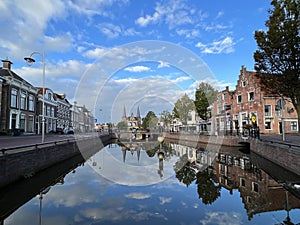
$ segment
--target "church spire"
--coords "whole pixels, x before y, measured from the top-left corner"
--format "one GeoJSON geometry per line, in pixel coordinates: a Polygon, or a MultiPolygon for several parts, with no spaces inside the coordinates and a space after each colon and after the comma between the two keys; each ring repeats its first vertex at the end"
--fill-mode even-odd
{"type": "Polygon", "coordinates": [[[126,115],[126,111],[125,106],[124,104],[123,116],[123,120],[125,118],[126,119],[127,118],[126,115]]]}
{"type": "Polygon", "coordinates": [[[140,119],[141,118],[140,115],[140,110],[138,105],[137,112],[137,118],[140,119]]]}

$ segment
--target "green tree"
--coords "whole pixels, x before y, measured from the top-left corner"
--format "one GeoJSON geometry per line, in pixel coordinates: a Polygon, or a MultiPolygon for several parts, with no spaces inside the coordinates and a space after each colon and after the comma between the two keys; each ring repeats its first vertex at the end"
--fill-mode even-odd
{"type": "Polygon", "coordinates": [[[168,126],[170,124],[172,120],[172,115],[169,111],[165,110],[161,113],[161,119],[164,124],[164,126],[168,126]]]}
{"type": "Polygon", "coordinates": [[[195,109],[195,106],[193,100],[188,97],[186,93],[184,96],[177,100],[177,102],[176,102],[173,110],[173,114],[175,118],[179,118],[185,126],[187,124],[188,116],[189,116],[189,112],[195,109]]]}
{"type": "Polygon", "coordinates": [[[143,129],[154,129],[152,128],[156,127],[157,123],[158,123],[158,119],[153,111],[149,111],[146,116],[143,120],[142,125],[143,129]]]}
{"type": "Polygon", "coordinates": [[[299,0],[272,0],[271,3],[274,9],[269,10],[269,18],[266,22],[267,31],[259,30],[255,32],[255,38],[259,49],[254,52],[255,69],[260,75],[262,84],[270,91],[276,90],[277,93],[289,98],[293,104],[298,114],[298,124],[300,124],[300,45],[300,34],[299,36],[300,28],[300,5],[299,0]]]}
{"type": "Polygon", "coordinates": [[[119,130],[126,130],[127,129],[127,125],[126,122],[122,121],[118,123],[117,126],[119,130]]]}
{"type": "Polygon", "coordinates": [[[216,100],[217,96],[217,90],[216,90],[209,84],[202,82],[196,90],[195,95],[195,100],[194,102],[196,111],[201,119],[205,120],[205,122],[208,118],[208,113],[207,109],[209,106],[211,104],[216,100]]]}

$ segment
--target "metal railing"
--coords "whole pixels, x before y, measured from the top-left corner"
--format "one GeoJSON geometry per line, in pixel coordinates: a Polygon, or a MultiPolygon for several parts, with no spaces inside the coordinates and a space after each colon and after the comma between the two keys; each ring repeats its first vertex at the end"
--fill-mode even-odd
{"type": "Polygon", "coordinates": [[[5,147],[0,149],[0,152],[2,152],[2,155],[6,154],[7,152],[15,150],[20,150],[14,153],[21,152],[21,151],[29,148],[38,149],[40,148],[38,147],[49,145],[56,146],[54,145],[60,144],[73,142],[77,139],[73,138],[71,139],[65,139],[53,141],[41,143],[28,144],[19,146],[15,146],[5,147]]]}

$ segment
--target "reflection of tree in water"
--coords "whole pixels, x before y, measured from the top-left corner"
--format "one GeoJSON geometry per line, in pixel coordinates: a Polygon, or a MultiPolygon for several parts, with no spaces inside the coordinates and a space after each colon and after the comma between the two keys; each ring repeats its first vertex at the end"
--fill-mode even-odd
{"type": "Polygon", "coordinates": [[[176,171],[176,177],[179,181],[183,183],[188,187],[196,178],[196,174],[195,170],[191,167],[191,163],[188,161],[187,156],[188,155],[183,155],[180,159],[180,160],[176,162],[174,166],[174,170],[176,171]]]}
{"type": "Polygon", "coordinates": [[[212,178],[213,178],[213,173],[211,173],[207,170],[209,169],[206,169],[202,171],[198,171],[198,172],[196,175],[196,181],[199,198],[202,198],[202,202],[205,204],[212,204],[220,195],[221,186],[219,184],[215,184],[212,178]]]}

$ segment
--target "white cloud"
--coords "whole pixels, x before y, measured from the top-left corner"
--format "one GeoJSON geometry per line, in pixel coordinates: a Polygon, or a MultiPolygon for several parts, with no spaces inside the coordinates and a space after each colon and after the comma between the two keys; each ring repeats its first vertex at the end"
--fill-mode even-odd
{"type": "Polygon", "coordinates": [[[158,13],[156,11],[152,16],[148,15],[147,15],[144,17],[140,17],[136,20],[136,24],[141,25],[139,26],[145,27],[149,24],[153,23],[154,24],[158,22],[161,17],[162,16],[158,13]]]}
{"type": "Polygon", "coordinates": [[[129,198],[141,200],[151,198],[151,195],[149,194],[147,194],[139,192],[133,192],[135,193],[130,193],[125,195],[126,198],[129,198]]]}
{"type": "Polygon", "coordinates": [[[86,57],[91,58],[98,58],[104,55],[108,52],[108,49],[107,49],[103,47],[96,47],[96,48],[89,50],[82,54],[86,57]]]}
{"type": "Polygon", "coordinates": [[[236,44],[231,37],[225,37],[224,39],[217,41],[215,41],[209,44],[204,44],[200,42],[197,43],[196,46],[197,47],[201,50],[201,53],[212,54],[219,54],[223,53],[228,54],[234,52],[234,45],[236,44]]]}
{"type": "Polygon", "coordinates": [[[125,71],[134,72],[141,72],[150,71],[151,69],[151,68],[144,66],[135,66],[131,67],[128,67],[124,69],[125,71]]]}
{"type": "Polygon", "coordinates": [[[110,23],[102,23],[97,26],[99,29],[101,33],[102,33],[109,38],[116,38],[120,36],[134,36],[141,35],[133,28],[129,28],[125,29],[121,26],[110,23]]]}
{"type": "Polygon", "coordinates": [[[142,27],[146,27],[150,24],[154,24],[163,23],[165,24],[171,29],[181,25],[192,24],[196,23],[198,21],[197,17],[193,17],[194,14],[196,14],[194,9],[189,6],[186,2],[177,0],[173,1],[166,1],[159,3],[156,4],[155,11],[152,15],[148,15],[140,17],[136,19],[135,23],[142,27]]]}
{"type": "Polygon", "coordinates": [[[187,37],[187,39],[200,37],[200,33],[199,29],[178,29],[177,28],[176,33],[181,36],[185,36],[186,39],[187,37]]]}
{"type": "Polygon", "coordinates": [[[157,68],[159,68],[170,67],[169,63],[161,61],[159,61],[159,64],[157,68]]]}

